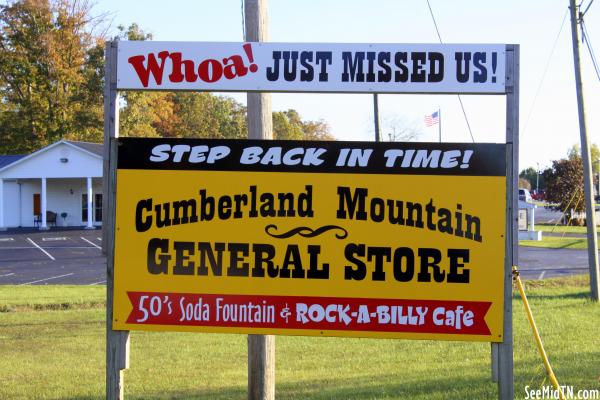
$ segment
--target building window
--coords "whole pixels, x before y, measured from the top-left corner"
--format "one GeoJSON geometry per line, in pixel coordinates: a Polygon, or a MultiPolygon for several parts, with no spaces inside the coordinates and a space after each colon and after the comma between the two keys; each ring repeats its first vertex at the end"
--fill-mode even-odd
{"type": "MultiPolygon", "coordinates": [[[[92,207],[93,215],[93,222],[102,222],[102,194],[95,194],[93,203],[92,207]]],[[[87,223],[88,221],[88,213],[87,192],[82,195],[82,222],[87,223]]]]}
{"type": "Polygon", "coordinates": [[[95,194],[94,203],[94,214],[95,222],[102,222],[102,208],[103,210],[102,201],[102,194],[95,194]]]}

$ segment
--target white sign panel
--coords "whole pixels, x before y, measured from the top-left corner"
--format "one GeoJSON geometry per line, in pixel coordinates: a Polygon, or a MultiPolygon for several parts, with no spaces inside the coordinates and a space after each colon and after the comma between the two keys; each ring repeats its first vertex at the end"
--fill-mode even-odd
{"type": "Polygon", "coordinates": [[[138,90],[249,91],[286,92],[408,93],[505,93],[505,44],[358,44],[320,43],[287,43],[177,42],[125,41],[118,44],[117,89],[138,90]]]}

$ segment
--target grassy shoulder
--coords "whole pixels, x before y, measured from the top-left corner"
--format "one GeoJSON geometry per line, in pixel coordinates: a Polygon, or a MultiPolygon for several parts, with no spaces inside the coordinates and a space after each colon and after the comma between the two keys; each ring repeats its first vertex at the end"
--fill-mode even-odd
{"type": "MultiPolygon", "coordinates": [[[[587,234],[587,227],[583,226],[571,226],[548,224],[535,224],[536,229],[543,232],[554,233],[581,234],[583,235],[587,234]]],[[[600,227],[597,227],[597,232],[600,232],[600,227]]]]}
{"type": "Polygon", "coordinates": [[[106,293],[106,286],[87,286],[47,285],[39,286],[25,285],[23,286],[0,286],[0,312],[23,310],[44,310],[93,308],[105,305],[106,293]]]}
{"type": "Polygon", "coordinates": [[[545,236],[543,235],[541,241],[527,240],[520,240],[518,245],[523,246],[544,248],[557,249],[587,249],[587,238],[567,237],[545,236]]]}
{"type": "MultiPolygon", "coordinates": [[[[277,399],[488,399],[497,397],[497,385],[490,380],[490,347],[488,343],[295,337],[281,336],[276,338],[277,399]]],[[[0,368],[2,372],[1,399],[102,399],[104,387],[104,358],[105,312],[102,303],[105,288],[56,286],[18,287],[0,285],[0,306],[14,311],[0,313],[0,368]],[[52,304],[70,306],[52,308],[52,304]]],[[[125,372],[125,395],[131,399],[246,399],[247,360],[245,335],[131,332],[131,368],[125,372]]],[[[527,294],[553,367],[561,384],[573,385],[577,389],[598,389],[598,352],[600,341],[597,331],[600,320],[600,306],[590,301],[588,296],[589,284],[585,276],[539,281],[526,281],[527,294]]],[[[538,388],[548,383],[519,298],[514,297],[515,393],[518,400],[525,397],[524,387],[538,388]]]]}

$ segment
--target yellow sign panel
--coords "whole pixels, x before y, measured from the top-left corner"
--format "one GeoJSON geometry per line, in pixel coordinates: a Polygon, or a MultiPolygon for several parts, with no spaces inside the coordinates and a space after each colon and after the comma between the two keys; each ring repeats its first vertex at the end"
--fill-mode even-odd
{"type": "Polygon", "coordinates": [[[342,153],[355,143],[336,142],[318,150],[314,143],[292,142],[262,142],[261,157],[253,158],[244,152],[252,145],[245,141],[165,141],[122,139],[117,176],[114,300],[114,330],[188,331],[488,341],[502,342],[505,229],[504,145],[459,145],[447,149],[437,144],[418,144],[431,156],[428,166],[410,164],[402,169],[402,158],[391,160],[391,150],[401,151],[405,157],[410,150],[398,144],[379,146],[368,153],[363,142],[357,155],[371,154],[353,162],[342,153]],[[451,150],[459,163],[441,170],[443,156],[451,150]],[[502,161],[490,168],[489,152],[495,152],[502,161]],[[276,146],[281,157],[264,158],[276,146]],[[216,148],[212,162],[208,163],[210,152],[216,148]]]}

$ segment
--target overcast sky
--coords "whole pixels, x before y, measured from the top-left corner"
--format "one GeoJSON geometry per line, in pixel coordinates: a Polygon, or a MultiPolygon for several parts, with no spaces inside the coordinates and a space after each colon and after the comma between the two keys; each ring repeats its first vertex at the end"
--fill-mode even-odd
{"type": "MultiPolygon", "coordinates": [[[[549,166],[552,160],[565,157],[570,146],[580,142],[578,125],[568,0],[505,0],[501,2],[466,0],[445,1],[429,0],[444,43],[515,43],[521,45],[520,152],[520,168],[549,166]]],[[[426,1],[372,0],[269,0],[269,24],[270,40],[278,42],[386,43],[437,43],[438,39],[426,1]]],[[[138,23],[142,29],[153,34],[154,40],[185,41],[242,41],[242,0],[180,0],[162,1],[98,0],[94,9],[95,13],[112,12],[113,27],[138,23]]],[[[373,140],[373,95],[327,94],[273,94],[273,110],[297,109],[304,119],[323,120],[329,124],[333,135],[340,140],[373,140]]],[[[383,129],[382,134],[385,139],[395,126],[408,125],[421,131],[419,141],[438,141],[438,128],[425,128],[422,118],[440,108],[442,112],[442,140],[448,142],[470,142],[471,138],[456,95],[379,95],[383,129]]],[[[505,138],[505,96],[465,96],[461,97],[476,142],[503,142],[505,138]]],[[[589,139],[600,145],[600,83],[594,72],[587,48],[581,47],[589,139]]],[[[600,2],[592,4],[584,18],[591,43],[600,56],[600,2]]],[[[245,103],[245,94],[230,94],[238,100],[245,103]]],[[[582,2],[585,9],[590,0],[582,2]]]]}

